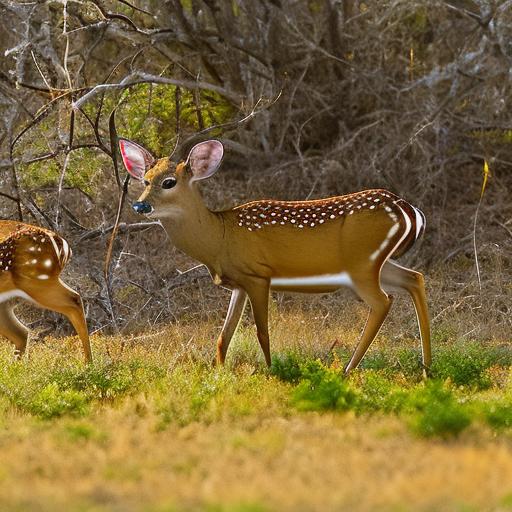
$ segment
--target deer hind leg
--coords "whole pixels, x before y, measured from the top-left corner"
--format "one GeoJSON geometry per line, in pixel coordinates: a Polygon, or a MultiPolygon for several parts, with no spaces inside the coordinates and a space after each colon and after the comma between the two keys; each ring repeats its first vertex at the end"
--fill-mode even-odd
{"type": "Polygon", "coordinates": [[[24,290],[40,307],[60,313],[67,317],[75,329],[81,341],[85,358],[87,362],[92,362],[92,354],[90,345],[89,336],[82,301],[79,294],[64,283],[58,278],[52,278],[45,281],[38,281],[32,280],[24,286],[24,290]]]}
{"type": "Polygon", "coordinates": [[[258,341],[263,352],[267,366],[271,366],[270,343],[268,325],[268,313],[269,291],[269,282],[264,280],[259,280],[245,287],[247,293],[250,301],[254,319],[256,325],[258,341]]]}
{"type": "Polygon", "coordinates": [[[382,285],[387,289],[395,289],[408,291],[413,301],[416,313],[422,347],[422,358],[425,369],[429,368],[431,363],[430,323],[425,290],[424,279],[422,274],[407,268],[403,267],[392,261],[387,261],[382,269],[381,276],[382,285]]]}
{"type": "Polygon", "coordinates": [[[361,279],[362,280],[353,279],[355,290],[358,295],[370,308],[369,314],[360,340],[349,362],[345,368],[345,374],[356,368],[359,364],[378,333],[390,309],[392,302],[392,297],[388,296],[381,288],[377,279],[373,280],[361,279]]]}
{"type": "Polygon", "coordinates": [[[16,357],[20,357],[25,352],[28,336],[28,330],[18,319],[15,315],[10,305],[3,303],[5,304],[0,304],[0,334],[10,340],[14,344],[16,357]]]}
{"type": "Polygon", "coordinates": [[[217,357],[216,361],[218,365],[224,364],[228,348],[232,338],[238,327],[242,315],[245,309],[247,298],[247,293],[240,289],[233,289],[228,310],[221,333],[220,334],[217,343],[217,357]]]}

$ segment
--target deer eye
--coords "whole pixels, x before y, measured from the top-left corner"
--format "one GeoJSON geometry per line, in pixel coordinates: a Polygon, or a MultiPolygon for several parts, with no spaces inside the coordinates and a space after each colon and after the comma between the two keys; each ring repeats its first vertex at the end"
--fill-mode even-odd
{"type": "Polygon", "coordinates": [[[150,182],[148,180],[144,180],[144,184],[146,187],[150,185],[150,182]]]}
{"type": "Polygon", "coordinates": [[[162,186],[163,189],[168,189],[173,188],[176,184],[176,179],[177,178],[171,177],[164,179],[161,186],[162,186]]]}

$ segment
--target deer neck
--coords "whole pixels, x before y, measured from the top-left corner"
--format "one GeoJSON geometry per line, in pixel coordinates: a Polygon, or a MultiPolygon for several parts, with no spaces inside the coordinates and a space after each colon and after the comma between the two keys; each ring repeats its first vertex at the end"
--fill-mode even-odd
{"type": "Polygon", "coordinates": [[[221,250],[224,231],[221,218],[215,213],[207,208],[198,190],[194,186],[191,191],[173,211],[168,217],[160,219],[172,242],[176,247],[212,269],[217,270],[221,250]]]}

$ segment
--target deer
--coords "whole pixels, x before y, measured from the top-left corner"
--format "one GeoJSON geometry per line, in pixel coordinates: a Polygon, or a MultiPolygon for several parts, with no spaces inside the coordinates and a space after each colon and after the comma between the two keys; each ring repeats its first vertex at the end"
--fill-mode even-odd
{"type": "Polygon", "coordinates": [[[212,176],[219,169],[224,153],[223,144],[217,140],[206,140],[193,145],[185,159],[183,150],[168,157],[157,159],[145,148],[133,141],[119,137],[120,154],[127,172],[146,187],[132,207],[135,212],[160,221],[174,245],[207,267],[215,284],[231,289],[231,297],[224,323],[217,341],[216,363],[223,365],[228,349],[249,299],[259,341],[267,366],[271,365],[268,313],[270,291],[313,293],[333,292],[348,286],[369,308],[368,318],[359,341],[344,370],[345,375],[357,367],[377,335],[390,310],[395,292],[406,292],[412,297],[420,333],[424,374],[431,364],[430,325],[423,274],[398,264],[395,259],[406,253],[424,232],[426,220],[423,213],[403,199],[385,189],[371,189],[335,197],[304,201],[256,200],[222,211],[212,211],[206,206],[198,186],[199,182],[212,176]]]}
{"type": "Polygon", "coordinates": [[[37,226],[10,220],[0,220],[0,335],[11,341],[15,348],[15,355],[18,359],[25,353],[29,331],[14,313],[11,299],[16,298],[24,299],[39,307],[61,313],[68,318],[80,338],[86,362],[92,362],[92,355],[86,321],[81,296],[60,279],[60,275],[72,254],[71,248],[66,240],[54,232],[37,226]]]}

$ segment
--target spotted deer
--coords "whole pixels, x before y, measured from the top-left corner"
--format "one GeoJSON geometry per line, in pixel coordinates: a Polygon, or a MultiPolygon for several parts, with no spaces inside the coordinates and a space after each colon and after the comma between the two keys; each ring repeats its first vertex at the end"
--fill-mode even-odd
{"type": "Polygon", "coordinates": [[[80,295],[64,283],[59,276],[71,255],[71,249],[66,241],[54,232],[35,226],[14,221],[0,220],[0,334],[14,343],[16,355],[20,356],[25,352],[29,330],[18,320],[13,311],[12,298],[23,298],[40,307],[64,314],[70,321],[80,337],[86,361],[91,361],[92,357],[87,327],[80,295]]]}
{"type": "Polygon", "coordinates": [[[207,208],[198,189],[198,182],[211,176],[217,171],[223,157],[223,146],[218,140],[209,140],[195,145],[184,160],[169,157],[156,160],[147,150],[132,141],[120,139],[120,150],[125,167],[134,178],[144,183],[146,188],[133,207],[136,212],[160,220],[174,245],[207,266],[215,283],[231,289],[232,293],[225,321],[217,343],[217,363],[224,363],[228,347],[237,328],[248,298],[251,304],[259,342],[267,364],[271,364],[268,324],[269,290],[314,293],[334,292],[342,287],[350,287],[369,307],[369,315],[360,340],[344,372],[349,372],[358,366],[378,332],[391,307],[392,297],[389,292],[406,291],[413,299],[420,331],[423,364],[426,369],[431,364],[430,325],[422,274],[404,267],[391,260],[405,254],[424,231],[425,219],[421,211],[390,192],[380,189],[367,190],[342,196],[306,201],[257,200],[223,211],[212,211],[207,208]]]}

